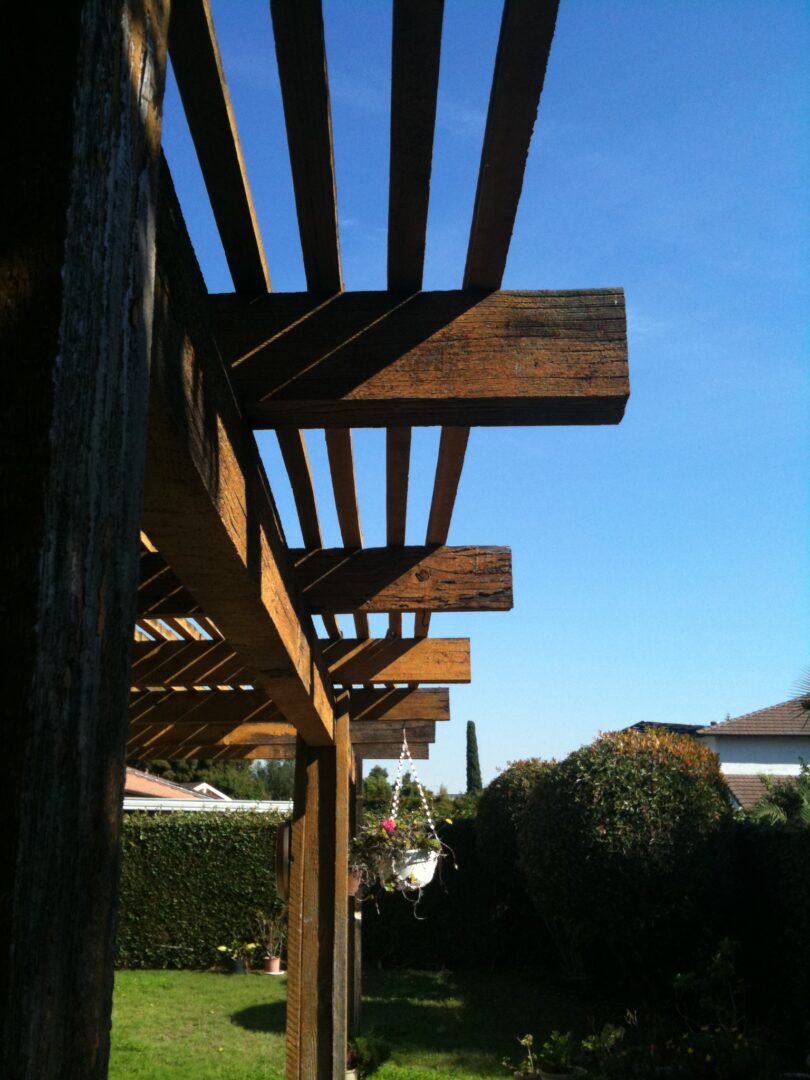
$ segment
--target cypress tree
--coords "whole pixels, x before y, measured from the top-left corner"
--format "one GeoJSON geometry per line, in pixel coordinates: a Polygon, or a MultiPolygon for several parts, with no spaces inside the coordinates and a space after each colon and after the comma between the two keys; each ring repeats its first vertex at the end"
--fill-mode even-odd
{"type": "Polygon", "coordinates": [[[475,725],[474,721],[468,721],[466,729],[466,788],[467,794],[479,794],[482,789],[482,784],[478,750],[475,725]]]}

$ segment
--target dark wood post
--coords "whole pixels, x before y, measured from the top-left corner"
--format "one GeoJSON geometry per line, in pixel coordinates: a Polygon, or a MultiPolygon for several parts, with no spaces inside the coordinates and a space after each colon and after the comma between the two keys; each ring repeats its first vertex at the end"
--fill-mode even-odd
{"type": "MultiPolygon", "coordinates": [[[[348,992],[348,1027],[350,1035],[358,1033],[361,1017],[362,991],[362,900],[356,896],[349,899],[348,992]]],[[[350,790],[350,836],[355,836],[362,822],[363,802],[363,758],[355,753],[354,760],[354,777],[350,790]]]]}
{"type": "Polygon", "coordinates": [[[347,1033],[347,875],[349,824],[349,780],[351,747],[349,737],[348,697],[338,701],[335,723],[335,744],[331,747],[311,747],[299,739],[296,757],[288,943],[288,979],[286,1080],[325,1080],[344,1076],[347,1033]]]}
{"type": "Polygon", "coordinates": [[[15,102],[7,117],[0,222],[4,251],[0,281],[0,336],[4,361],[0,434],[3,468],[1,517],[5,525],[2,620],[5,636],[5,804],[0,859],[0,1075],[20,1080],[104,1077],[107,1070],[130,657],[136,594],[154,276],[154,218],[168,7],[162,0],[78,0],[72,3],[19,5],[3,39],[5,96],[15,102]]]}

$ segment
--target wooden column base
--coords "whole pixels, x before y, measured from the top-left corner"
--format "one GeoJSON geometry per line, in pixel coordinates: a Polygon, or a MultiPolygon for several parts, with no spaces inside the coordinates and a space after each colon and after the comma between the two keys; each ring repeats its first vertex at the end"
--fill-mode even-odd
{"type": "Polygon", "coordinates": [[[350,746],[348,708],[337,716],[334,747],[312,747],[298,739],[294,800],[288,936],[288,992],[286,1046],[286,1080],[326,1080],[344,1077],[347,1036],[348,863],[350,746]]]}

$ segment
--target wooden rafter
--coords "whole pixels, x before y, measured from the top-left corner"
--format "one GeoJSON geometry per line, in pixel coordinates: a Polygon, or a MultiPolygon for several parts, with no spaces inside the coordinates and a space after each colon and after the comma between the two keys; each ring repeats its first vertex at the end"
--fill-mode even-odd
{"type": "MultiPolygon", "coordinates": [[[[386,683],[466,683],[470,681],[470,647],[468,638],[416,640],[387,637],[383,639],[341,639],[322,641],[322,652],[332,683],[347,686],[386,683]]],[[[175,640],[139,641],[134,644],[131,677],[131,686],[141,689],[163,686],[247,685],[262,686],[262,679],[245,666],[229,642],[218,640],[175,640]]]]}
{"type": "MultiPolygon", "coordinates": [[[[287,565],[286,545],[255,442],[239,413],[217,351],[206,330],[205,290],[171,185],[165,175],[158,224],[158,271],[143,523],[144,530],[180,579],[249,666],[274,679],[274,702],[312,744],[330,743],[333,729],[332,692],[311,621],[298,607],[287,565]]],[[[188,615],[183,610],[166,614],[188,615]]]]}
{"type": "Polygon", "coordinates": [[[328,427],[457,424],[575,424],[618,423],[629,395],[624,297],[621,289],[513,292],[464,290],[419,293],[404,298],[385,292],[344,293],[322,303],[308,294],[270,294],[250,303],[235,295],[223,294],[210,298],[216,337],[248,420],[257,428],[281,424],[328,427]]]}
{"type": "Polygon", "coordinates": [[[354,551],[342,549],[321,549],[313,552],[291,551],[299,593],[310,611],[316,613],[412,611],[421,608],[438,611],[477,611],[510,610],[512,606],[511,550],[504,547],[407,547],[366,548],[354,551]]]}
{"type": "Polygon", "coordinates": [[[179,91],[235,289],[239,293],[254,295],[270,290],[270,280],[234,117],[208,0],[182,0],[171,7],[169,49],[179,91]]]}
{"type": "MultiPolygon", "coordinates": [[[[247,723],[286,723],[284,715],[274,703],[266,688],[246,689],[229,686],[208,688],[135,690],[130,695],[129,724],[144,724],[202,729],[208,725],[216,724],[232,727],[247,723]]],[[[449,721],[449,694],[446,688],[414,690],[406,688],[368,688],[351,690],[348,713],[353,721],[382,721],[398,723],[426,720],[449,721]]]]}
{"type": "MultiPolygon", "coordinates": [[[[355,479],[354,461],[351,431],[346,429],[326,429],[325,435],[328,457],[341,536],[345,547],[349,549],[360,549],[363,544],[355,479]]],[[[354,612],[354,619],[357,635],[361,638],[368,638],[369,634],[368,618],[365,612],[354,612]]]]}

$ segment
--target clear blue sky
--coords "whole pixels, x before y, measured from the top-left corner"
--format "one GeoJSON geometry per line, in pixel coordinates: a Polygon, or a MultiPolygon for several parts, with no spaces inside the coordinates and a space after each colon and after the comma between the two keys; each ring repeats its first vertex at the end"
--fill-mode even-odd
{"type": "MultiPolygon", "coordinates": [[[[563,0],[504,283],[506,289],[624,286],[627,295],[632,397],[619,428],[477,429],[472,436],[449,542],[511,545],[516,602],[513,612],[435,616],[432,633],[472,638],[473,684],[451,691],[452,716],[420,771],[431,786],[464,787],[464,721],[476,721],[485,782],[509,760],[535,755],[559,757],[603,731],[643,720],[706,723],[785,700],[810,662],[808,463],[810,248],[808,238],[810,5],[804,0],[563,0]]],[[[344,278],[348,289],[385,288],[391,7],[382,0],[332,0],[325,5],[344,278]]],[[[500,16],[497,0],[447,0],[424,287],[457,289],[461,281],[500,16]]],[[[300,290],[304,281],[267,2],[263,0],[218,0],[212,6],[275,290],[300,290]]],[[[168,88],[165,128],[167,152],[209,289],[222,292],[232,287],[175,92],[168,88]]],[[[364,542],[384,544],[384,434],[374,431],[355,433],[364,542]]],[[[423,542],[438,438],[435,428],[415,431],[407,542],[423,542]]],[[[326,543],[340,544],[321,434],[308,438],[326,543]]],[[[301,540],[272,432],[258,438],[291,543],[301,540]]],[[[372,633],[384,633],[384,616],[373,616],[372,633]]]]}

